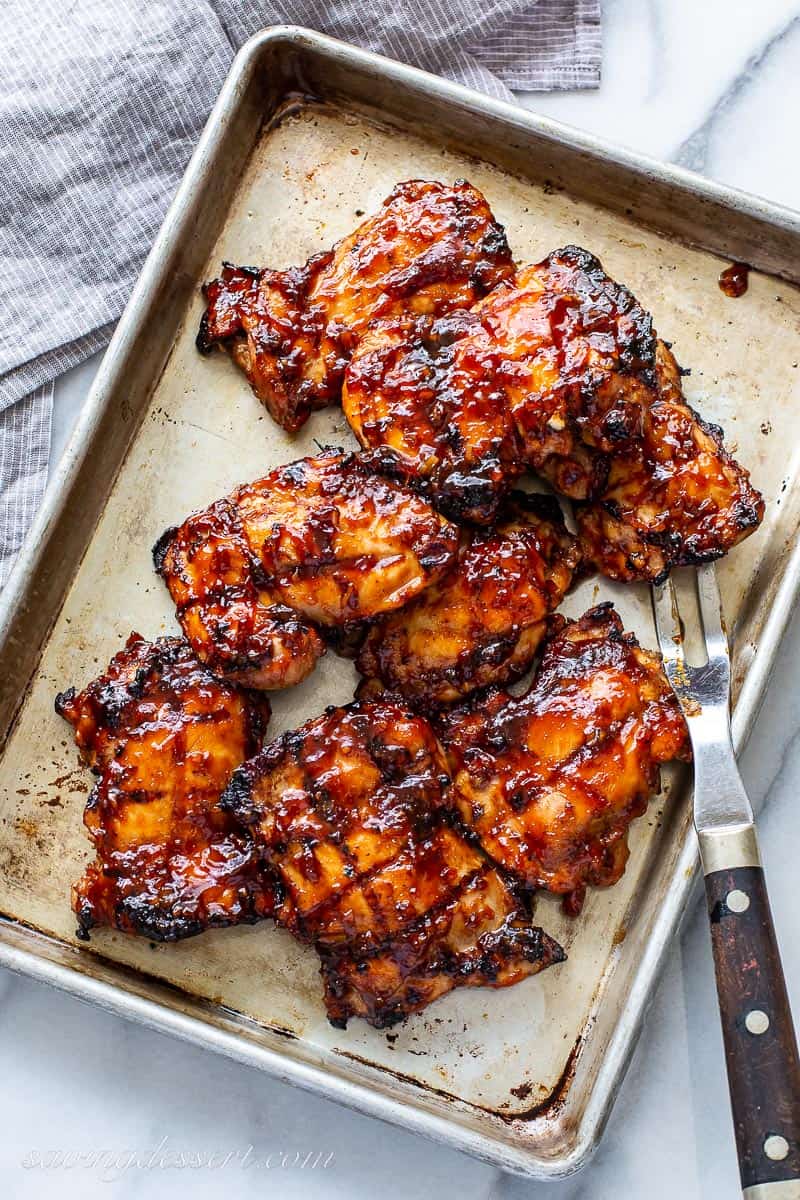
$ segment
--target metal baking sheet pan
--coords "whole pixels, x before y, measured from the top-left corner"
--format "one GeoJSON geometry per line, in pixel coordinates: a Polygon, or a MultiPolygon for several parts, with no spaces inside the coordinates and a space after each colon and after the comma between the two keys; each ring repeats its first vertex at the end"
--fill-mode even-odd
{"type": "MultiPolygon", "coordinates": [[[[214,932],[168,947],[106,931],[95,932],[88,947],[77,943],[67,894],[90,852],[81,819],[90,779],[53,707],[54,692],[69,684],[84,685],[135,629],[149,637],[177,630],[166,590],[153,574],[149,548],[164,528],[243,482],[322,443],[352,444],[340,411],[319,412],[294,441],[276,427],[223,355],[201,360],[193,345],[202,305],[198,287],[224,259],[282,267],[303,260],[351,230],[401,179],[466,177],[487,195],[520,262],[536,261],[565,242],[583,244],[636,293],[691,373],[687,393],[707,417],[720,423],[768,500],[764,526],[718,568],[735,649],[736,738],[741,743],[752,720],[798,585],[800,253],[798,216],[641,158],[416,71],[304,31],[278,27],[255,38],[240,52],[129,305],[0,610],[0,963],[78,995],[521,1173],[556,1178],[582,1165],[595,1144],[622,1078],[664,955],[690,895],[697,862],[690,824],[690,775],[665,773],[665,791],[633,828],[631,863],[616,888],[591,892],[579,920],[565,918],[555,897],[538,901],[537,921],[567,947],[568,962],[509,990],[458,990],[387,1034],[354,1019],[345,1033],[327,1025],[315,956],[272,925],[214,932]],[[733,258],[753,265],[746,296],[730,301],[717,288],[718,272],[733,258]]],[[[353,695],[353,665],[330,653],[304,685],[274,696],[273,734],[353,695]]],[[[592,578],[568,600],[569,615],[610,596],[646,646],[655,645],[647,591],[592,578]]]]}

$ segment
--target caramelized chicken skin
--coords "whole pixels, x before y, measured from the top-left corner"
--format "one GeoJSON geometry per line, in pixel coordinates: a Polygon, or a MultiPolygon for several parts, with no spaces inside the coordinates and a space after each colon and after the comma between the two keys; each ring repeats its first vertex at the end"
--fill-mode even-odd
{"type": "Polygon", "coordinates": [[[104,673],[76,695],[74,688],[56,697],[56,711],[73,725],[81,757],[100,777],[89,798],[84,819],[97,855],[72,891],[72,906],[79,919],[79,936],[86,937],[93,926],[109,926],[160,941],[174,941],[213,927],[249,922],[272,915],[276,896],[274,877],[262,863],[251,838],[239,829],[217,801],[237,765],[258,749],[270,713],[266,700],[216,680],[196,659],[184,641],[167,637],[151,643],[133,633],[104,673]]]}
{"type": "Polygon", "coordinates": [[[610,457],[606,484],[592,502],[575,510],[580,542],[587,559],[609,577],[625,581],[641,579],[662,580],[674,566],[699,564],[717,559],[757,528],[764,516],[764,500],[749,481],[748,473],[725,451],[722,429],[704,421],[686,402],[681,390],[680,370],[665,343],[659,341],[656,352],[656,397],[643,411],[640,439],[610,457]]]}
{"type": "Polygon", "coordinates": [[[724,449],[721,430],[702,421],[683,398],[680,371],[667,345],[656,338],[651,318],[629,291],[609,278],[596,258],[574,246],[554,252],[539,265],[519,271],[515,287],[500,289],[478,307],[484,329],[490,330],[503,364],[505,392],[522,442],[524,460],[570,498],[589,503],[577,509],[579,532],[585,556],[607,576],[625,580],[662,578],[674,566],[694,564],[720,557],[759,525],[764,513],[763,499],[750,483],[748,474],[724,449]]]}
{"type": "Polygon", "coordinates": [[[462,372],[463,387],[469,389],[471,372],[496,377],[518,435],[521,455],[526,464],[545,476],[562,493],[577,501],[588,498],[605,482],[605,462],[590,451],[611,453],[637,435],[642,409],[648,404],[655,343],[650,317],[627,289],[609,278],[596,258],[578,247],[569,246],[551,254],[540,263],[519,269],[514,282],[500,288],[474,308],[475,326],[459,345],[459,360],[470,363],[470,370],[462,372]]]}
{"type": "Polygon", "coordinates": [[[470,340],[463,333],[475,325],[475,317],[462,313],[435,323],[423,338],[416,323],[408,321],[370,331],[364,338],[347,369],[342,396],[343,411],[357,439],[376,468],[419,489],[446,515],[481,524],[494,523],[507,490],[525,469],[511,415],[496,374],[480,363],[470,361],[461,353],[470,340]]]}
{"type": "Polygon", "coordinates": [[[548,615],[557,608],[570,584],[579,558],[576,542],[566,529],[557,502],[551,497],[516,492],[502,510],[500,522],[490,529],[463,529],[458,560],[451,570],[410,604],[373,624],[355,662],[366,680],[379,680],[389,691],[402,693],[420,707],[452,702],[478,688],[519,678],[530,666],[547,627],[548,615]]]}
{"type": "Polygon", "coordinates": [[[226,347],[276,421],[289,431],[297,431],[313,410],[338,401],[345,365],[369,326],[409,315],[428,320],[471,305],[514,269],[503,229],[497,224],[482,194],[463,180],[449,186],[435,181],[410,181],[397,185],[377,212],[331,250],[315,255],[302,267],[279,272],[224,265],[222,276],[204,287],[208,306],[197,338],[200,350],[207,353],[216,345],[226,347]]]}
{"type": "Polygon", "coordinates": [[[632,634],[624,634],[621,621],[609,603],[591,610],[548,640],[531,689],[519,698],[496,688],[439,717],[438,726],[454,778],[454,792],[461,819],[491,858],[527,887],[564,894],[570,911],[578,911],[587,886],[607,886],[619,880],[628,857],[627,832],[631,821],[644,812],[650,797],[658,788],[660,763],[690,756],[687,729],[657,654],[641,650],[632,634]]]}
{"type": "Polygon", "coordinates": [[[256,688],[270,689],[288,686],[307,676],[326,647],[318,627],[333,630],[389,612],[414,598],[452,564],[457,550],[458,531],[408,490],[370,473],[356,455],[330,451],[280,467],[255,483],[241,486],[229,497],[192,516],[180,528],[167,531],[154,550],[155,567],[169,587],[183,630],[199,658],[218,674],[256,688]]]}
{"type": "Polygon", "coordinates": [[[609,278],[596,258],[577,247],[566,247],[507,279],[469,310],[439,321],[421,338],[412,322],[365,336],[346,372],[342,408],[358,439],[381,468],[419,485],[443,511],[481,523],[493,522],[504,493],[526,465],[541,474],[561,493],[588,506],[580,519],[585,554],[601,570],[618,579],[655,579],[673,567],[719,557],[760,524],[764,504],[745,471],[725,452],[720,431],[702,422],[681,396],[680,373],[666,345],[656,339],[651,318],[628,290],[609,278]]]}
{"type": "Polygon", "coordinates": [[[628,291],[607,278],[596,258],[570,246],[505,280],[471,310],[436,324],[423,345],[411,324],[399,329],[392,344],[375,334],[376,349],[367,336],[355,355],[346,375],[343,403],[345,414],[361,444],[374,450],[381,446],[383,462],[407,477],[425,481],[443,509],[480,521],[491,520],[499,498],[526,464],[545,475],[557,489],[574,499],[586,498],[605,482],[606,463],[586,446],[611,451],[638,417],[644,387],[638,377],[652,357],[654,344],[650,319],[628,291]]]}
{"type": "Polygon", "coordinates": [[[332,1023],[341,1027],[355,1014],[382,1029],[457,986],[507,986],[563,958],[563,951],[532,924],[522,902],[482,853],[464,840],[451,823],[448,770],[443,753],[428,722],[392,700],[333,708],[294,731],[284,734],[235,773],[222,802],[252,832],[281,880],[285,898],[275,918],[302,940],[313,942],[320,954],[327,1010],[332,1023]]]}

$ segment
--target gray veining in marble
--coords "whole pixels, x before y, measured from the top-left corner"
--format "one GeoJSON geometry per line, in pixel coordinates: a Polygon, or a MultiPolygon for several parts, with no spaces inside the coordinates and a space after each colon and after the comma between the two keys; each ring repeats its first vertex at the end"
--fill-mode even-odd
{"type": "MultiPolygon", "coordinates": [[[[706,120],[683,143],[672,157],[675,162],[693,171],[709,174],[708,162],[714,137],[720,126],[730,117],[737,106],[744,101],[749,90],[760,83],[773,64],[773,57],[791,54],[793,62],[797,66],[800,43],[800,12],[776,32],[750,57],[743,70],[725,90],[713,106],[706,120]]],[[[746,144],[740,148],[743,156],[747,157],[748,148],[746,144]]]]}

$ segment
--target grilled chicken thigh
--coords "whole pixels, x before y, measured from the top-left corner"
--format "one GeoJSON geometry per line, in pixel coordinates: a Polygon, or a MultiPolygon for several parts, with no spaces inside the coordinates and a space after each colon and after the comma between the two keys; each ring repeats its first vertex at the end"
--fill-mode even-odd
{"type": "Polygon", "coordinates": [[[746,473],[724,449],[721,430],[704,422],[687,404],[682,393],[680,369],[666,344],[656,338],[651,319],[631,293],[608,277],[597,259],[580,248],[568,247],[519,272],[514,286],[502,287],[476,307],[482,329],[472,337],[486,349],[488,371],[498,362],[504,393],[520,438],[522,458],[563,494],[588,504],[576,509],[582,546],[587,559],[612,579],[661,579],[673,566],[695,564],[719,557],[760,524],[765,506],[746,473]]]}
{"type": "Polygon", "coordinates": [[[436,706],[454,701],[480,687],[508,682],[521,676],[530,666],[548,624],[548,615],[556,609],[569,586],[579,557],[575,540],[568,532],[555,499],[518,492],[504,507],[499,523],[490,529],[463,529],[458,561],[444,577],[403,608],[376,622],[370,629],[355,663],[366,680],[378,680],[390,691],[399,692],[419,706],[436,706]]]}
{"type": "Polygon", "coordinates": [[[659,763],[690,756],[687,728],[656,654],[640,649],[633,635],[623,633],[621,621],[609,603],[593,609],[549,639],[531,689],[519,698],[496,688],[440,716],[437,724],[453,774],[454,792],[461,819],[491,858],[528,888],[541,888],[565,895],[569,910],[579,910],[587,886],[611,885],[621,877],[628,856],[627,833],[631,821],[644,812],[650,797],[658,789],[659,763]]]}
{"type": "Polygon", "coordinates": [[[504,493],[526,465],[541,474],[560,492],[587,507],[580,520],[585,554],[601,571],[620,579],[655,579],[673,567],[719,557],[759,525],[764,503],[743,469],[725,452],[720,431],[703,423],[682,398],[679,371],[665,343],[656,341],[651,318],[629,291],[609,278],[596,258],[577,247],[565,247],[503,282],[470,310],[437,321],[422,339],[411,321],[365,337],[347,369],[342,401],[346,417],[375,464],[421,487],[444,512],[485,524],[494,520],[504,493]]]}
{"type": "Polygon", "coordinates": [[[346,372],[342,398],[343,411],[357,439],[376,468],[417,488],[448,516],[481,524],[495,523],[503,498],[525,468],[513,423],[497,372],[462,353],[471,343],[467,331],[476,327],[477,317],[467,312],[435,323],[422,339],[417,324],[409,320],[369,332],[363,339],[346,372]]]}
{"type": "Polygon", "coordinates": [[[155,566],[169,587],[183,629],[197,656],[216,673],[260,690],[286,687],[306,677],[326,647],[319,629],[333,630],[386,613],[413,599],[454,562],[459,532],[412,493],[370,473],[355,455],[331,451],[278,468],[257,482],[243,486],[163,536],[154,549],[155,566]]]}
{"type": "Polygon", "coordinates": [[[617,447],[635,437],[650,397],[649,378],[655,347],[651,320],[628,290],[607,277],[597,259],[577,247],[567,247],[548,256],[542,263],[519,269],[514,282],[500,288],[474,309],[474,325],[458,346],[458,361],[471,364],[461,375],[461,388],[468,392],[474,376],[495,378],[519,439],[520,453],[526,464],[545,476],[562,493],[577,501],[589,498],[605,481],[605,461],[591,451],[614,453],[617,447]]]}
{"type": "Polygon", "coordinates": [[[499,497],[526,464],[546,475],[557,489],[574,499],[587,499],[606,481],[605,462],[586,446],[609,450],[639,416],[636,399],[642,389],[636,377],[654,348],[649,319],[629,293],[606,278],[599,264],[584,252],[570,247],[505,281],[470,311],[436,324],[423,346],[410,323],[398,330],[394,341],[365,339],[347,371],[343,401],[344,412],[361,443],[375,452],[380,445],[384,462],[406,477],[423,479],[444,511],[462,511],[474,521],[492,519],[499,497]]]}
{"type": "Polygon", "coordinates": [[[750,483],[748,474],[724,448],[722,429],[704,421],[687,403],[681,392],[680,369],[663,341],[656,348],[656,393],[652,403],[643,410],[639,438],[609,457],[606,484],[590,503],[575,509],[579,536],[584,555],[604,574],[623,581],[663,579],[673,566],[697,564],[717,559],[759,526],[764,514],[764,500],[750,483]]]}
{"type": "Polygon", "coordinates": [[[350,1016],[361,1016],[380,1029],[396,1022],[457,986],[507,986],[564,958],[559,946],[532,924],[521,900],[479,850],[466,842],[451,824],[448,768],[429,723],[392,700],[336,708],[280,737],[235,773],[222,801],[241,823],[249,826],[281,881],[285,898],[275,918],[299,938],[314,943],[321,957],[327,1011],[333,1024],[343,1027],[350,1016]]]}
{"type": "Polygon", "coordinates": [[[225,264],[221,277],[206,285],[207,308],[198,337],[199,350],[207,353],[217,344],[228,350],[276,421],[289,431],[297,431],[313,410],[338,401],[345,366],[369,325],[409,315],[426,320],[469,306],[514,270],[503,228],[497,224],[482,194],[463,180],[451,186],[431,181],[411,181],[397,185],[378,211],[332,249],[314,256],[303,267],[280,271],[251,269],[225,264]]]}
{"type": "Polygon", "coordinates": [[[103,674],[78,694],[72,689],[56,697],[56,711],[72,724],[82,758],[100,776],[86,805],[85,820],[97,857],[73,889],[72,902],[83,938],[93,926],[109,926],[160,941],[174,941],[212,927],[249,922],[271,915],[275,904],[275,881],[256,853],[252,840],[217,803],[236,766],[258,749],[270,713],[266,700],[216,680],[196,659],[184,641],[166,637],[151,644],[134,633],[103,674]]]}

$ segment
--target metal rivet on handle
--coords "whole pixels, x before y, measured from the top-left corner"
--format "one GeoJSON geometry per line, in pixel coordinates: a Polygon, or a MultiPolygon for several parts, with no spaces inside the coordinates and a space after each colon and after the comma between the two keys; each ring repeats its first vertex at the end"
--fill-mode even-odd
{"type": "Polygon", "coordinates": [[[732,889],[727,895],[725,899],[726,906],[731,912],[739,914],[745,912],[749,907],[750,903],[750,899],[746,892],[736,889],[732,889]]]}
{"type": "Polygon", "coordinates": [[[761,1010],[753,1009],[746,1014],[745,1021],[745,1026],[748,1032],[754,1035],[759,1035],[765,1033],[769,1027],[770,1023],[768,1015],[761,1010]]]}
{"type": "Polygon", "coordinates": [[[767,1137],[763,1147],[765,1155],[770,1159],[774,1161],[781,1161],[786,1158],[789,1152],[789,1144],[786,1138],[781,1135],[772,1134],[767,1137]]]}

